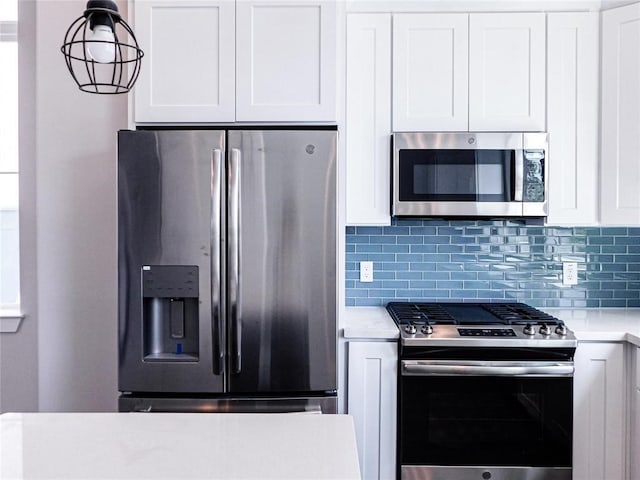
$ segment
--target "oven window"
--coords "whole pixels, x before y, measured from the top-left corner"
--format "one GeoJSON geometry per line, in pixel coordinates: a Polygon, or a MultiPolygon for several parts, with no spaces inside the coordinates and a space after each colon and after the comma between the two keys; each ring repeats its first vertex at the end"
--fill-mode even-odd
{"type": "Polygon", "coordinates": [[[469,377],[403,376],[401,380],[400,437],[401,463],[454,466],[512,466],[571,467],[572,431],[572,379],[568,377],[469,377]]]}
{"type": "Polygon", "coordinates": [[[445,201],[506,202],[511,200],[512,167],[515,154],[513,150],[439,150],[414,149],[399,151],[399,196],[401,201],[445,201]]]}

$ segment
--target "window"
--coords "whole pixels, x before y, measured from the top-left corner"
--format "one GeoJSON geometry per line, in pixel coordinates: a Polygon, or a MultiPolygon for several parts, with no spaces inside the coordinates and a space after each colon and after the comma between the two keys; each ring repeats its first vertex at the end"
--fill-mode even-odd
{"type": "Polygon", "coordinates": [[[0,0],[0,7],[0,76],[0,310],[18,310],[20,301],[19,284],[19,241],[18,218],[18,59],[17,36],[17,0],[0,0]]]}

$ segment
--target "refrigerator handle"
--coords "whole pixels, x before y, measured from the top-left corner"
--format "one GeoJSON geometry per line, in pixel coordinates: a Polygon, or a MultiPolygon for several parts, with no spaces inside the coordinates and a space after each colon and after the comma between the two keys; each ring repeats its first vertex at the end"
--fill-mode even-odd
{"type": "Polygon", "coordinates": [[[220,249],[221,225],[222,166],[222,150],[214,148],[211,165],[211,250],[210,254],[211,270],[211,297],[212,319],[213,361],[213,374],[218,375],[223,374],[225,349],[224,330],[222,325],[220,292],[221,288],[221,253],[220,249]]]}
{"type": "Polygon", "coordinates": [[[231,373],[239,374],[241,370],[241,313],[239,307],[240,296],[239,287],[240,255],[239,251],[240,239],[240,167],[241,153],[239,149],[231,148],[230,155],[228,173],[228,224],[227,228],[228,240],[228,280],[230,324],[231,373]]]}

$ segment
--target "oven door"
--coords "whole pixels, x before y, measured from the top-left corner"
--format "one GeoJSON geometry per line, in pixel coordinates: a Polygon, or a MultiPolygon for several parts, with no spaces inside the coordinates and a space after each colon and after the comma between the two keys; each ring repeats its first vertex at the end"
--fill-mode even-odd
{"type": "Polygon", "coordinates": [[[524,479],[571,480],[572,446],[573,362],[512,362],[403,360],[401,364],[399,422],[399,461],[402,479],[513,480],[524,479]]]}

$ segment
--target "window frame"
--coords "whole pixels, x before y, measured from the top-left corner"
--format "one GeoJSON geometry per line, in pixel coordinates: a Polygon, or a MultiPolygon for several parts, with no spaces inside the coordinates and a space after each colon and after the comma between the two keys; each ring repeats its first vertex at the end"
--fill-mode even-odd
{"type": "MultiPolygon", "coordinates": [[[[21,312],[22,306],[21,300],[19,304],[4,305],[0,303],[0,333],[10,332],[14,332],[18,330],[20,322],[23,316],[21,312]]],[[[18,39],[18,19],[14,20],[0,20],[0,42],[14,42],[19,50],[18,39]]],[[[18,159],[18,167],[16,171],[2,171],[0,174],[13,174],[18,175],[18,181],[20,181],[20,159],[18,159]]],[[[22,262],[19,258],[18,278],[21,283],[22,276],[22,262]]],[[[19,76],[20,74],[20,61],[19,59],[20,53],[18,53],[18,63],[16,67],[19,76]]],[[[20,115],[20,92],[18,92],[18,118],[20,115]]],[[[21,205],[20,198],[18,198],[18,216],[20,212],[21,205]]],[[[20,141],[18,137],[18,150],[20,153],[20,141]]],[[[21,251],[21,238],[19,240],[19,251],[21,251]]],[[[17,234],[21,237],[19,225],[17,234]]],[[[18,124],[18,132],[20,132],[20,123],[18,124]]],[[[18,292],[22,290],[20,285],[18,292]]],[[[19,122],[19,118],[15,120],[19,122]]]]}

